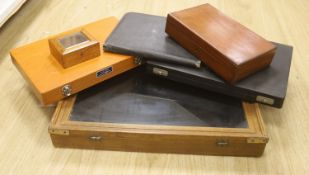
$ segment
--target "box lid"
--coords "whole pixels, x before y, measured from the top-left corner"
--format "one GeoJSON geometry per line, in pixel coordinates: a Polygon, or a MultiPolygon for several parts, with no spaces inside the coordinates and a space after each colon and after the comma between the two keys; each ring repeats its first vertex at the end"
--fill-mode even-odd
{"type": "Polygon", "coordinates": [[[164,30],[166,21],[165,17],[150,15],[141,13],[137,13],[129,12],[123,16],[121,20],[110,36],[106,40],[104,44],[104,50],[117,53],[133,55],[140,56],[149,60],[153,60],[171,63],[180,65],[184,65],[190,67],[200,67],[201,61],[184,49],[169,37],[167,35],[164,30]]]}
{"type": "MultiPolygon", "coordinates": [[[[228,58],[230,58],[225,61],[230,61],[230,63],[237,66],[246,63],[260,55],[262,53],[266,53],[277,48],[270,42],[269,42],[246,27],[237,22],[225,15],[221,12],[209,4],[205,4],[199,6],[175,12],[168,14],[171,16],[194,33],[199,40],[197,41],[200,45],[209,44],[212,48],[216,50],[228,58]]],[[[173,22],[170,17],[168,22],[173,22]]]]}
{"type": "Polygon", "coordinates": [[[232,84],[249,76],[264,68],[268,67],[271,62],[277,48],[271,43],[242,25],[229,18],[207,3],[199,6],[171,13],[167,16],[166,32],[181,45],[201,60],[217,74],[227,82],[232,84]]]}

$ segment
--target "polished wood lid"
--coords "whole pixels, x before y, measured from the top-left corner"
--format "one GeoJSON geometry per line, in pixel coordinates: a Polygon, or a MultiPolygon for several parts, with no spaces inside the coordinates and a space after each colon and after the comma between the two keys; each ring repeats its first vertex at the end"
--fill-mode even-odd
{"type": "Polygon", "coordinates": [[[273,44],[263,38],[237,22],[226,16],[209,4],[206,4],[171,13],[167,16],[166,30],[165,28],[166,33],[183,47],[202,61],[213,71],[228,83],[232,84],[251,75],[260,70],[266,68],[270,65],[275,54],[276,48],[273,44]]]}
{"type": "Polygon", "coordinates": [[[232,63],[236,65],[240,65],[276,48],[272,43],[266,40],[262,37],[258,35],[246,27],[225,15],[214,7],[209,4],[206,4],[176,12],[168,14],[177,20],[181,22],[182,25],[188,28],[201,39],[206,43],[210,45],[225,56],[229,58],[228,60],[232,63]]]}

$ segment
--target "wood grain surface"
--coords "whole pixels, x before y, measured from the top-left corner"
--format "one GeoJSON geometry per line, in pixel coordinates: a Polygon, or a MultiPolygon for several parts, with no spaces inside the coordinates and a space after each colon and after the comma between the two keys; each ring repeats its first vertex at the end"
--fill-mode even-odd
{"type": "Polygon", "coordinates": [[[309,38],[309,1],[303,0],[286,1],[282,0],[261,0],[257,1],[245,0],[219,0],[205,1],[193,0],[189,1],[185,0],[155,1],[147,0],[116,0],[112,1],[96,0],[89,1],[85,0],[29,0],[23,8],[0,29],[0,100],[0,126],[1,130],[0,141],[0,174],[31,174],[35,175],[48,174],[72,174],[76,175],[109,174],[158,174],[162,175],[173,174],[177,175],[190,174],[309,174],[308,162],[309,158],[309,129],[308,125],[309,121],[309,48],[308,44],[309,38]],[[82,150],[76,149],[57,149],[53,147],[48,132],[48,125],[55,107],[41,108],[25,81],[11,62],[8,50],[45,37],[112,15],[120,17],[127,12],[132,11],[161,15],[165,15],[170,12],[201,4],[208,2],[223,12],[249,28],[265,38],[274,41],[289,44],[294,46],[293,58],[286,100],[282,110],[260,105],[263,117],[270,139],[262,158],[249,158],[163,154],[105,151],[82,150]]]}
{"type": "Polygon", "coordinates": [[[233,84],[238,81],[245,78],[254,73],[269,66],[275,54],[276,46],[237,22],[225,15],[219,10],[208,4],[205,4],[170,13],[168,14],[166,26],[165,30],[168,35],[189,51],[203,62],[218,75],[229,83],[233,84]]]}
{"type": "MultiPolygon", "coordinates": [[[[176,153],[185,154],[208,155],[226,155],[237,156],[258,157],[263,154],[266,144],[269,140],[265,132],[265,128],[258,104],[243,103],[242,105],[248,127],[244,128],[228,128],[218,127],[196,126],[167,125],[155,123],[149,124],[133,124],[134,119],[127,119],[128,121],[132,120],[130,124],[125,122],[115,123],[103,122],[96,122],[76,121],[69,119],[75,115],[71,112],[77,109],[74,107],[76,99],[79,95],[65,99],[58,103],[49,127],[49,131],[54,146],[66,148],[81,148],[136,152],[159,153],[176,153]],[[228,147],[219,143],[227,143],[228,147]]],[[[81,115],[88,114],[89,118],[94,117],[92,113],[86,109],[81,115]]],[[[101,105],[97,107],[105,108],[101,105]]],[[[99,110],[95,108],[91,110],[99,110]]]]}
{"type": "MultiPolygon", "coordinates": [[[[125,55],[116,54],[105,52],[101,49],[101,53],[100,56],[90,60],[69,68],[65,68],[55,59],[51,58],[48,41],[48,37],[44,39],[40,40],[11,50],[10,54],[14,63],[21,73],[33,88],[34,92],[43,105],[48,105],[56,102],[66,97],[62,93],[63,86],[68,84],[71,88],[71,94],[74,94],[110,78],[121,73],[131,69],[137,66],[134,62],[134,57],[125,55]],[[97,73],[111,66],[113,70],[104,76],[97,76],[97,73]]],[[[77,28],[63,33],[64,35],[72,32],[83,30],[88,32],[100,42],[101,48],[105,39],[111,32],[118,22],[117,17],[108,17],[77,28]]]]}

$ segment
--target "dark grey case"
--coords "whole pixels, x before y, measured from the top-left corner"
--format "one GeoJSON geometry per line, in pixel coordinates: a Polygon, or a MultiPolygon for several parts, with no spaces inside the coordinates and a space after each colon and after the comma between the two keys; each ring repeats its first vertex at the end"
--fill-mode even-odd
{"type": "Polygon", "coordinates": [[[216,76],[213,72],[203,65],[200,69],[181,66],[159,62],[147,61],[147,72],[154,74],[160,75],[169,79],[213,91],[243,99],[245,101],[263,103],[274,107],[281,108],[283,104],[286,94],[293,49],[291,46],[275,43],[277,46],[277,50],[271,65],[267,68],[233,85],[226,84],[223,80],[216,76]]]}
{"type": "Polygon", "coordinates": [[[192,55],[187,51],[170,38],[169,38],[165,32],[165,28],[166,18],[164,17],[149,15],[138,13],[134,13],[130,12],[125,15],[104,43],[103,50],[118,53],[131,55],[158,61],[188,66],[195,67],[200,67],[201,61],[192,55]]]}

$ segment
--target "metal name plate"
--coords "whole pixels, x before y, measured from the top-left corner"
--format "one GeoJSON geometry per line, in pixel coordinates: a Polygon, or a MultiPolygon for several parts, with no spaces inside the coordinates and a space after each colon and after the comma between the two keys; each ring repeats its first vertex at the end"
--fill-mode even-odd
{"type": "Polygon", "coordinates": [[[111,66],[106,68],[105,68],[101,70],[96,73],[96,77],[98,78],[104,75],[113,71],[113,67],[111,66]]]}

